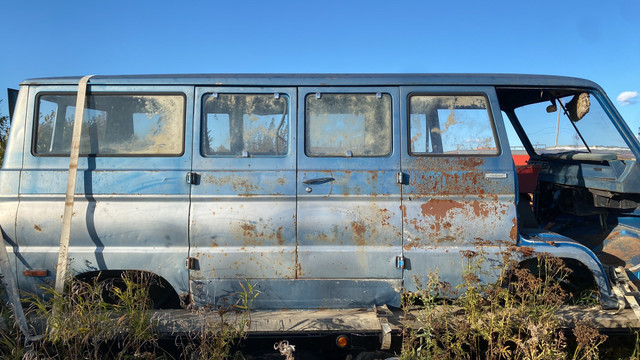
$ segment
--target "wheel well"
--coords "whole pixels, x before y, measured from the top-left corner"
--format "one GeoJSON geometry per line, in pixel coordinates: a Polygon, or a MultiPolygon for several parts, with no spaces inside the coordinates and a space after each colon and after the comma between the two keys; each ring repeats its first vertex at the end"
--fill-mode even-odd
{"type": "Polygon", "coordinates": [[[156,274],[147,271],[137,270],[106,270],[102,271],[93,271],[80,274],[75,277],[77,280],[89,283],[96,281],[100,283],[110,282],[119,287],[123,287],[124,285],[122,278],[124,274],[129,274],[143,278],[148,281],[149,295],[151,301],[154,309],[176,309],[181,308],[181,301],[176,291],[166,279],[156,274]]]}
{"type": "MultiPolygon", "coordinates": [[[[561,284],[564,290],[568,293],[570,297],[568,301],[572,303],[575,302],[585,301],[585,297],[600,297],[600,293],[594,276],[591,270],[584,264],[578,260],[570,258],[560,258],[566,267],[571,272],[562,280],[561,284]]],[[[538,258],[531,258],[518,263],[521,267],[529,269],[532,273],[537,274],[538,270],[538,258]]]]}

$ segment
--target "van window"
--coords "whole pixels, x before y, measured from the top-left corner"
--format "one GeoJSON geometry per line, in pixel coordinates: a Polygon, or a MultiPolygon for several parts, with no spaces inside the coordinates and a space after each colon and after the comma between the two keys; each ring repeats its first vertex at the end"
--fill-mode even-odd
{"type": "Polygon", "coordinates": [[[498,149],[486,98],[481,95],[413,95],[409,97],[410,119],[410,152],[414,155],[431,155],[435,154],[460,155],[494,155],[498,153],[498,149]]]}
{"type": "Polygon", "coordinates": [[[272,94],[209,94],[204,96],[202,147],[201,151],[204,156],[232,156],[237,157],[260,156],[282,156],[287,154],[288,150],[289,119],[288,108],[288,97],[283,94],[272,94]]]}
{"type": "Polygon", "coordinates": [[[614,125],[597,97],[587,92],[576,90],[544,89],[545,97],[515,109],[515,113],[521,125],[525,131],[537,155],[578,152],[616,155],[618,159],[635,159],[628,146],[614,125]],[[572,107],[577,101],[583,102],[584,109],[580,117],[571,117],[572,107]]]}
{"type": "Polygon", "coordinates": [[[386,156],[391,153],[392,139],[392,123],[391,96],[387,94],[343,94],[317,93],[306,96],[305,139],[305,151],[308,156],[332,156],[361,157],[386,156]]]}
{"type": "MultiPolygon", "coordinates": [[[[124,95],[107,94],[88,96],[83,120],[80,147],[80,155],[114,156],[127,155],[178,156],[182,154],[184,146],[185,101],[183,95],[153,95],[131,94],[124,95]]],[[[64,156],[70,153],[71,141],[75,116],[75,94],[44,94],[39,96],[37,102],[38,106],[33,153],[37,155],[49,155],[64,156]]]]}

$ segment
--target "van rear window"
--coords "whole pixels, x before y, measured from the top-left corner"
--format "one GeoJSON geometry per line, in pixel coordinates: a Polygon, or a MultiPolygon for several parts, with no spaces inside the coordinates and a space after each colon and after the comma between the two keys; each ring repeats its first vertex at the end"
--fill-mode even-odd
{"type": "Polygon", "coordinates": [[[391,106],[392,102],[390,94],[361,94],[343,93],[339,94],[321,93],[307,95],[306,100],[305,135],[305,151],[308,156],[361,157],[388,156],[391,152],[392,146],[392,113],[391,106]]]}
{"type": "MultiPolygon", "coordinates": [[[[88,96],[81,130],[80,155],[111,156],[143,156],[179,156],[183,153],[184,145],[185,99],[183,95],[171,94],[154,95],[140,94],[94,94],[88,96]]],[[[76,94],[41,94],[36,102],[38,106],[33,151],[34,155],[45,155],[62,156],[69,155],[76,109],[76,94]]]]}
{"type": "Polygon", "coordinates": [[[497,155],[499,150],[497,144],[486,98],[481,95],[413,95],[409,97],[410,119],[410,152],[414,155],[497,155]]]}

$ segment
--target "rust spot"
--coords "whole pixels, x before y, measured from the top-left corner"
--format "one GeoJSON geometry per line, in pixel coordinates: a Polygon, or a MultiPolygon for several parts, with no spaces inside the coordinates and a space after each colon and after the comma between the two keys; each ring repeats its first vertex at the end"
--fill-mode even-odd
{"type": "Polygon", "coordinates": [[[234,191],[235,192],[240,195],[247,195],[250,193],[256,193],[260,189],[259,186],[252,182],[246,177],[239,175],[235,175],[215,176],[208,174],[202,177],[203,182],[212,184],[220,186],[226,186],[231,185],[234,191]]]}
{"type": "Polygon", "coordinates": [[[485,159],[481,158],[465,158],[461,157],[449,158],[425,157],[415,157],[412,165],[415,169],[425,171],[437,171],[439,172],[473,170],[485,164],[485,159]]]}
{"type": "Polygon", "coordinates": [[[533,254],[535,251],[532,247],[522,246],[518,247],[515,249],[524,255],[528,257],[533,255],[533,254]]]}
{"type": "Polygon", "coordinates": [[[361,224],[357,222],[354,221],[350,223],[354,234],[354,243],[361,246],[366,245],[365,237],[366,233],[366,228],[361,224]]]}
{"type": "Polygon", "coordinates": [[[459,202],[451,200],[432,199],[427,202],[421,205],[422,213],[423,216],[431,215],[435,217],[437,222],[443,218],[446,217],[448,212],[453,209],[464,209],[464,205],[459,202]]]}
{"type": "MultiPolygon", "coordinates": [[[[637,261],[632,261],[640,255],[640,240],[634,236],[624,235],[619,231],[614,231],[606,238],[602,251],[606,258],[607,256],[610,263],[625,263],[621,265],[628,268],[637,265],[637,261]]],[[[603,255],[599,255],[600,258],[603,255]]]]}
{"type": "Polygon", "coordinates": [[[437,243],[452,242],[456,241],[456,238],[452,236],[443,236],[445,237],[438,238],[436,241],[437,243]]]}
{"type": "Polygon", "coordinates": [[[255,225],[251,224],[243,224],[240,226],[244,231],[244,235],[249,237],[252,236],[256,229],[255,225]]]}
{"type": "Polygon", "coordinates": [[[284,238],[282,232],[283,228],[284,227],[280,226],[277,231],[276,234],[277,241],[280,246],[284,245],[284,238]]]}
{"type": "Polygon", "coordinates": [[[391,219],[392,215],[393,214],[390,214],[389,210],[385,208],[381,208],[383,209],[379,209],[380,215],[382,216],[382,220],[381,222],[383,226],[390,226],[389,220],[391,219]]]}
{"type": "Polygon", "coordinates": [[[514,216],[514,218],[512,218],[512,227],[510,231],[510,238],[515,241],[516,240],[518,235],[517,232],[517,220],[514,216]]]}
{"type": "Polygon", "coordinates": [[[42,228],[38,225],[37,224],[33,226],[34,229],[39,232],[42,232],[42,228]]]}
{"type": "Polygon", "coordinates": [[[351,225],[356,235],[363,235],[366,231],[366,230],[362,224],[356,222],[352,222],[352,224],[351,225]]]}
{"type": "Polygon", "coordinates": [[[487,203],[481,202],[480,202],[476,200],[471,203],[474,213],[474,215],[478,217],[488,217],[490,213],[489,209],[487,207],[487,203]]]}

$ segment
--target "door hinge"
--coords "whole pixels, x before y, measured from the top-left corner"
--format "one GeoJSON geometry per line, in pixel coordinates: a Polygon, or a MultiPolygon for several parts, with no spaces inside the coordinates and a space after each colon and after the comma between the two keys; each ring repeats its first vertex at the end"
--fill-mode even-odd
{"type": "Polygon", "coordinates": [[[193,257],[187,257],[186,262],[186,266],[188,270],[197,270],[198,264],[198,259],[193,257]]]}
{"type": "Polygon", "coordinates": [[[396,266],[396,268],[400,269],[404,269],[405,267],[405,259],[401,254],[400,256],[396,256],[395,262],[396,266]]]}
{"type": "Polygon", "coordinates": [[[186,183],[188,184],[192,184],[197,185],[199,181],[199,176],[197,173],[193,172],[187,172],[186,177],[186,183]]]}

